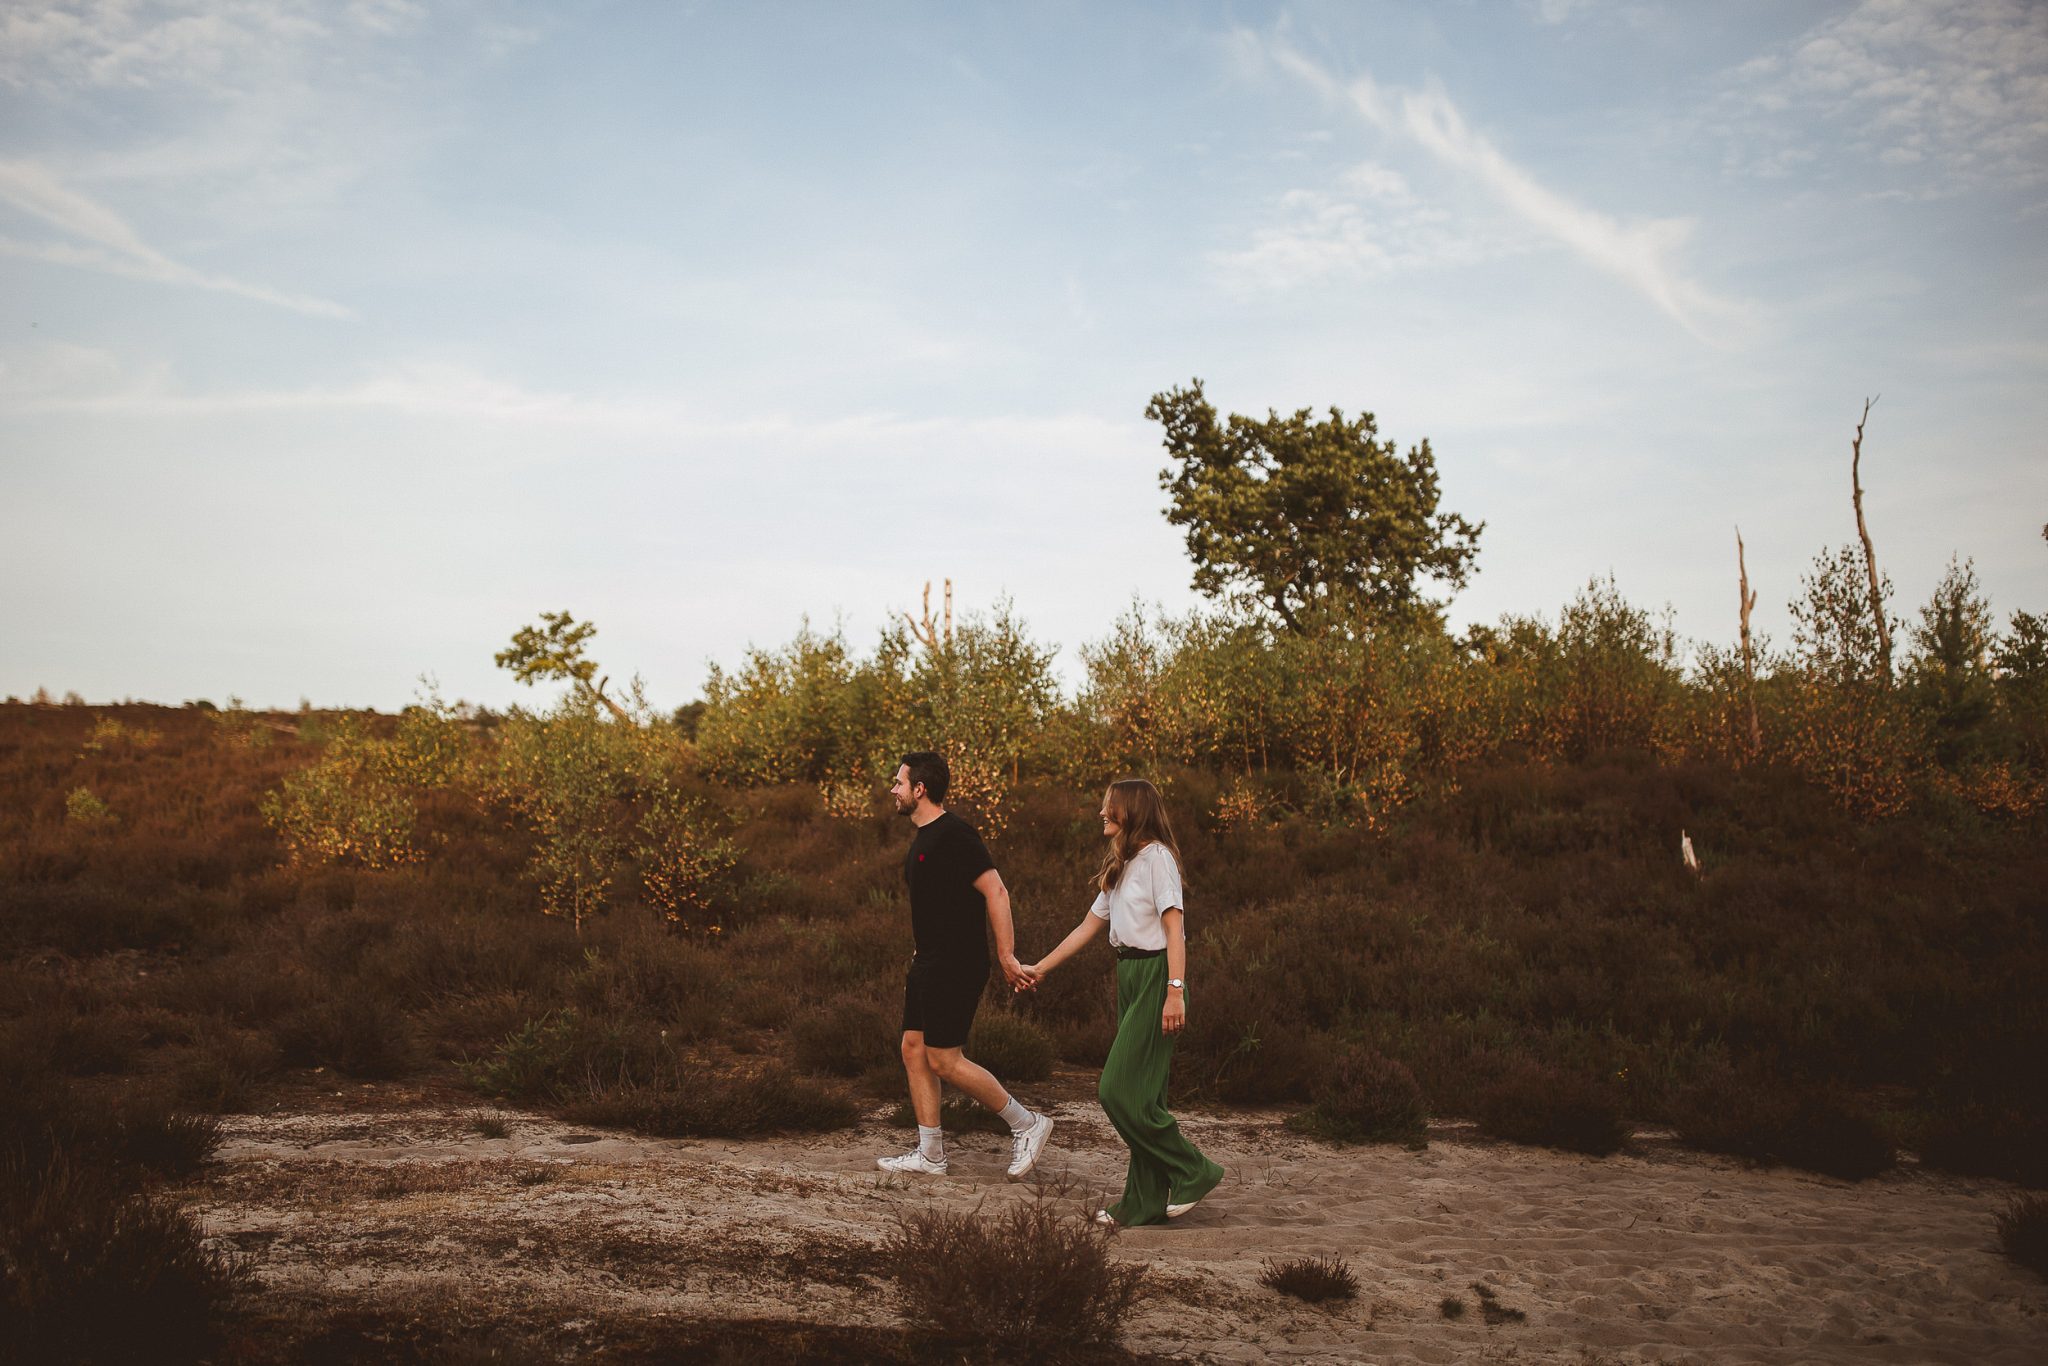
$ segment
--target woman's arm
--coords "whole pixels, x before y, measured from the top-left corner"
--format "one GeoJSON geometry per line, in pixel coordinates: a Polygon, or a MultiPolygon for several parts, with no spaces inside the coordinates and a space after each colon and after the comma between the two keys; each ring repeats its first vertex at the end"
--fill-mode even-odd
{"type": "Polygon", "coordinates": [[[1099,933],[1107,922],[1091,912],[1084,915],[1079,925],[1066,936],[1057,947],[1028,969],[1034,978],[1042,977],[1077,952],[1099,933]]]}
{"type": "MultiPolygon", "coordinates": [[[[1167,939],[1166,953],[1168,979],[1185,981],[1186,948],[1184,932],[1184,911],[1177,906],[1163,912],[1161,920],[1167,939]]],[[[1179,1032],[1185,1025],[1184,991],[1169,985],[1162,1015],[1162,1031],[1169,1034],[1179,1032]]]]}

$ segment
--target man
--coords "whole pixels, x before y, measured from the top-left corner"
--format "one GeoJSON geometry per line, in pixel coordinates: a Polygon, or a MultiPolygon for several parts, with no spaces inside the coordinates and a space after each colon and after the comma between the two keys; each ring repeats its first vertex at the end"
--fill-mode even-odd
{"type": "Polygon", "coordinates": [[[943,1175],[948,1170],[940,1118],[942,1083],[949,1083],[1002,1117],[1014,1135],[1011,1180],[1023,1179],[1034,1168],[1052,1129],[1053,1119],[1022,1107],[993,1075],[964,1056],[964,1045],[990,973],[984,919],[994,930],[998,959],[1013,988],[1024,978],[1014,949],[1014,934],[1008,893],[983,841],[966,821],[944,809],[950,772],[939,753],[919,751],[904,755],[890,791],[899,811],[917,827],[903,865],[910,898],[916,951],[906,982],[901,1049],[918,1128],[918,1146],[904,1155],[877,1159],[879,1168],[895,1172],[943,1175]]]}

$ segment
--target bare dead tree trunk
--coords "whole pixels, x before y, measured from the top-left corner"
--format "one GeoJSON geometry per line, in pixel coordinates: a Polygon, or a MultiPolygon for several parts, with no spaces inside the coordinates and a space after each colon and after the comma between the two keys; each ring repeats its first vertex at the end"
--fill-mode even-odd
{"type": "MultiPolygon", "coordinates": [[[[606,694],[605,689],[610,677],[606,675],[593,687],[585,681],[582,685],[594,699],[607,708],[616,721],[633,725],[633,718],[615,701],[606,694]]],[[[580,919],[578,929],[580,937],[580,919]]]]}
{"type": "Polygon", "coordinates": [[[1760,727],[1754,692],[1755,684],[1750,617],[1757,600],[1756,593],[1750,588],[1747,576],[1743,542],[1738,527],[1736,533],[1738,552],[1740,617],[1740,639],[1745,675],[1749,736],[1749,749],[1752,757],[1761,751],[1760,727]]]}
{"type": "Polygon", "coordinates": [[[1886,620],[1874,552],[1863,509],[1863,494],[1860,482],[1860,449],[1868,413],[1877,398],[1868,398],[1857,423],[1852,444],[1852,493],[1858,531],[1865,557],[1871,606],[1878,636],[1882,677],[1887,686],[1892,682],[1892,642],[1889,626],[1886,620]]]}
{"type": "Polygon", "coordinates": [[[921,618],[912,618],[906,612],[904,616],[914,636],[934,655],[941,655],[950,649],[953,637],[953,587],[950,578],[944,580],[943,625],[934,620],[931,609],[930,596],[931,583],[927,580],[923,589],[921,618]]]}

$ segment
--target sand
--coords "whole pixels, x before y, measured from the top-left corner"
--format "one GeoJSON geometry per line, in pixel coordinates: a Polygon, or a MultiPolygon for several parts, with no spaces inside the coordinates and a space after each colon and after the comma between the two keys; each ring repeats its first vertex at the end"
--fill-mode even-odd
{"type": "MultiPolygon", "coordinates": [[[[1428,1149],[1336,1148],[1286,1132],[1279,1114],[1184,1114],[1187,1130],[1230,1174],[1198,1210],[1168,1226],[1120,1231],[1116,1255],[1146,1264],[1159,1291],[1131,1323],[1127,1346],[1204,1361],[2037,1363],[2048,1360],[2048,1284],[1996,1252],[1993,1219],[2011,1187],[1907,1167],[1859,1184],[1690,1153],[1655,1133],[1639,1135],[1634,1153],[1598,1159],[1493,1143],[1458,1125],[1435,1126],[1428,1149]],[[1332,1309],[1302,1304],[1258,1283],[1265,1259],[1318,1253],[1347,1258],[1362,1293],[1332,1309]],[[1475,1282],[1523,1319],[1484,1315],[1475,1282]],[[1445,1296],[1465,1301],[1461,1319],[1443,1316],[1445,1296]]],[[[900,1320],[872,1254],[901,1211],[1051,1197],[1090,1210],[1121,1183],[1123,1152],[1092,1099],[1050,1104],[1059,1126],[1037,1183],[1006,1182],[1007,1139],[984,1133],[951,1137],[952,1172],[941,1178],[884,1177],[873,1157],[905,1147],[909,1132],[874,1118],[855,1131],[758,1141],[656,1140],[484,1107],[436,1104],[226,1117],[219,1160],[181,1192],[214,1240],[251,1256],[260,1293],[303,1297],[470,1296],[505,1305],[574,1302],[588,1318],[563,1323],[566,1342],[607,1312],[887,1325],[900,1320]],[[479,1138],[471,1120],[490,1113],[510,1126],[505,1138],[479,1138]]]]}

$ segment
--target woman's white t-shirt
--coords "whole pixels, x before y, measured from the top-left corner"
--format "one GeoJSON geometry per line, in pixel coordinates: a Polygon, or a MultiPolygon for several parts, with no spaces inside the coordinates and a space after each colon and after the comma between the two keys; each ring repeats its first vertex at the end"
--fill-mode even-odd
{"type": "Polygon", "coordinates": [[[1118,882],[1110,891],[1099,892],[1089,912],[1108,921],[1112,946],[1148,949],[1166,949],[1167,938],[1161,918],[1164,911],[1182,907],[1183,892],[1179,868],[1170,850],[1163,843],[1153,842],[1143,847],[1126,865],[1118,882]]]}

